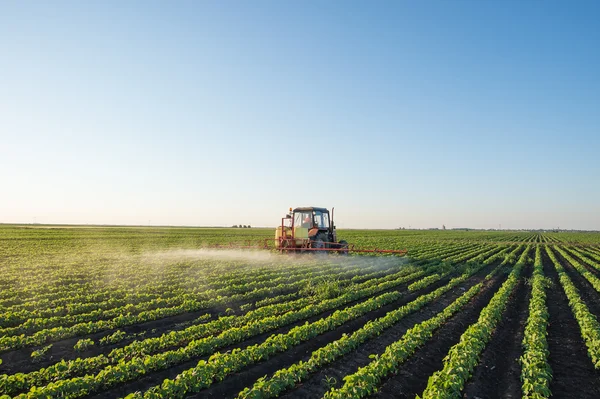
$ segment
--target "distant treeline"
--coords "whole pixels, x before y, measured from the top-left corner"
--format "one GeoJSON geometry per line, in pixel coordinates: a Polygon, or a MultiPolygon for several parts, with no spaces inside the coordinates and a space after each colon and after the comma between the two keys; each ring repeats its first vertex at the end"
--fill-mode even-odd
{"type": "Polygon", "coordinates": [[[233,225],[232,228],[251,228],[251,226],[249,225],[233,225]]]}

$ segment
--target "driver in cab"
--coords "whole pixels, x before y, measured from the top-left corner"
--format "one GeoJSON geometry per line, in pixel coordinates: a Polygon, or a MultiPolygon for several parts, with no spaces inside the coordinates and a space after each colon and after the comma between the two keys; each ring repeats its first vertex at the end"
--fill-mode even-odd
{"type": "Polygon", "coordinates": [[[313,227],[313,223],[312,218],[310,215],[307,215],[304,219],[302,223],[301,227],[305,228],[309,228],[309,229],[313,227]]]}

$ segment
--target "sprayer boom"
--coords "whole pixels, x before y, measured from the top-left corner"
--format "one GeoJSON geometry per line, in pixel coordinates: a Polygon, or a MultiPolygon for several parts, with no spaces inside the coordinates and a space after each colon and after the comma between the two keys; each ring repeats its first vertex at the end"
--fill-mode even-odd
{"type": "Polygon", "coordinates": [[[330,216],[329,209],[318,207],[300,207],[294,209],[290,208],[288,213],[281,220],[281,224],[275,229],[275,239],[266,239],[261,243],[248,243],[244,245],[216,245],[217,248],[257,249],[276,250],[282,253],[288,253],[321,252],[326,253],[335,252],[340,254],[357,253],[390,254],[400,256],[406,255],[407,250],[373,249],[366,249],[356,248],[343,239],[338,241],[336,227],[333,220],[333,207],[330,216]]]}
{"type": "Polygon", "coordinates": [[[220,244],[211,245],[209,248],[224,249],[260,250],[277,251],[284,253],[337,253],[345,255],[351,253],[391,254],[398,256],[402,256],[406,254],[407,250],[371,249],[365,249],[357,248],[352,244],[348,244],[343,247],[334,247],[334,243],[339,246],[339,243],[329,242],[324,242],[325,246],[320,248],[285,246],[277,247],[271,244],[272,240],[270,239],[265,239],[265,240],[253,243],[251,242],[247,242],[243,244],[236,243],[220,244]]]}

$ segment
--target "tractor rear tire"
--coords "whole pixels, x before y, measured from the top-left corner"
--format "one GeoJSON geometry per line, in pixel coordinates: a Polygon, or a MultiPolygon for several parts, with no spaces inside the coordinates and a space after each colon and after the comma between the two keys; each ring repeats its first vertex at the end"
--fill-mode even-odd
{"type": "MultiPolygon", "coordinates": [[[[316,237],[312,242],[312,248],[317,249],[321,249],[325,248],[325,244],[323,239],[320,237],[316,237]]],[[[319,251],[313,251],[316,252],[321,252],[319,251]]]]}
{"type": "Polygon", "coordinates": [[[343,240],[340,240],[338,244],[340,249],[338,252],[339,254],[344,255],[348,255],[349,251],[348,249],[349,245],[347,241],[343,240]]]}

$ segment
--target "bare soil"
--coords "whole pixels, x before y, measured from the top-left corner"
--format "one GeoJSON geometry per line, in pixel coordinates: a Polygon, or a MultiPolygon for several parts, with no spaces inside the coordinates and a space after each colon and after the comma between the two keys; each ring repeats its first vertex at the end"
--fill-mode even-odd
{"type": "Polygon", "coordinates": [[[506,274],[500,273],[486,283],[481,292],[460,312],[454,316],[440,329],[436,333],[430,342],[420,349],[407,361],[400,366],[398,372],[383,383],[378,392],[374,397],[379,398],[414,398],[422,393],[426,387],[429,376],[443,367],[443,359],[447,354],[450,348],[458,342],[461,336],[468,326],[476,322],[481,311],[489,302],[506,278],[506,274]]]}
{"type": "Polygon", "coordinates": [[[470,398],[476,397],[489,399],[512,398],[520,398],[522,394],[520,375],[521,369],[519,359],[523,352],[521,345],[529,312],[528,308],[531,295],[531,286],[525,283],[532,273],[532,267],[527,265],[519,282],[512,294],[499,324],[493,334],[490,341],[480,356],[480,360],[464,390],[464,396],[470,398]]]}
{"type": "MultiPolygon", "coordinates": [[[[480,271],[480,273],[458,287],[448,292],[436,301],[427,305],[419,311],[408,316],[373,340],[366,343],[357,350],[345,356],[314,375],[294,390],[279,397],[320,397],[328,389],[324,380],[328,377],[333,377],[340,383],[348,368],[356,370],[359,358],[363,359],[368,363],[370,354],[379,350],[383,351],[386,346],[400,338],[412,326],[435,315],[470,287],[480,281],[487,273],[480,271]]],[[[361,327],[368,321],[383,316],[389,311],[413,300],[422,294],[430,292],[447,283],[447,278],[421,291],[406,297],[400,302],[383,308],[359,321],[350,329],[343,331],[327,333],[312,342],[304,344],[270,360],[233,376],[224,383],[216,385],[211,388],[191,397],[198,398],[222,398],[235,397],[239,391],[252,384],[259,378],[265,375],[269,375],[282,368],[286,368],[301,360],[306,361],[311,355],[313,351],[341,337],[343,333],[349,334],[361,327]],[[273,366],[272,362],[276,362],[277,366],[273,366]]],[[[487,272],[492,268],[488,266],[487,272]]]]}
{"type": "MultiPolygon", "coordinates": [[[[27,373],[47,367],[63,360],[73,360],[79,358],[98,356],[102,354],[106,355],[116,348],[122,347],[132,342],[136,339],[143,339],[160,336],[166,332],[179,330],[186,326],[178,327],[179,323],[186,323],[206,314],[210,314],[212,320],[225,312],[225,307],[218,308],[206,309],[195,312],[184,313],[151,321],[104,331],[92,334],[52,342],[52,347],[48,350],[43,358],[36,362],[32,362],[31,353],[44,346],[24,348],[6,352],[0,355],[3,363],[0,367],[0,372],[8,374],[19,373],[27,373]],[[133,337],[124,339],[117,343],[108,345],[98,345],[100,339],[112,334],[118,330],[122,331],[133,337]],[[78,340],[86,338],[91,339],[97,344],[84,351],[78,352],[73,349],[78,340]],[[143,334],[143,336],[134,336],[137,334],[143,334]]],[[[236,310],[234,314],[240,315],[246,313],[239,310],[239,307],[249,302],[238,302],[230,306],[236,310]]],[[[291,293],[292,290],[283,293],[291,293]]]]}
{"type": "Polygon", "coordinates": [[[547,303],[549,312],[548,339],[549,356],[548,360],[553,376],[550,386],[553,398],[575,398],[587,399],[600,398],[600,374],[594,368],[587,354],[587,349],[580,334],[579,326],[569,306],[567,298],[559,282],[558,275],[551,261],[544,251],[542,251],[543,256],[544,274],[551,279],[552,285],[547,291],[547,303]]]}
{"type": "MultiPolygon", "coordinates": [[[[144,391],[168,378],[174,378],[183,371],[193,367],[202,359],[206,360],[211,356],[202,356],[164,370],[151,373],[133,382],[124,384],[90,397],[97,399],[120,397],[136,391],[144,391]]],[[[307,348],[314,347],[310,352],[325,344],[327,339],[336,340],[344,333],[351,332],[359,328],[369,320],[384,314],[391,309],[414,299],[423,293],[433,290],[448,281],[450,277],[442,281],[438,281],[425,289],[427,290],[405,295],[400,299],[360,318],[352,321],[335,330],[322,335],[318,338],[304,344],[307,348]]],[[[273,334],[286,333],[294,327],[308,322],[312,322],[330,315],[336,310],[364,301],[369,298],[357,300],[320,314],[288,325],[273,331],[253,337],[241,343],[220,349],[220,352],[226,352],[238,348],[243,348],[260,343],[273,334]]],[[[245,387],[229,378],[225,380],[228,387],[238,392],[245,387]]],[[[407,292],[407,287],[410,282],[408,282],[382,292],[377,295],[392,291],[407,292]]],[[[281,368],[275,357],[268,361],[266,367],[274,371],[281,368]]],[[[255,378],[265,375],[263,373],[255,378]]]]}

